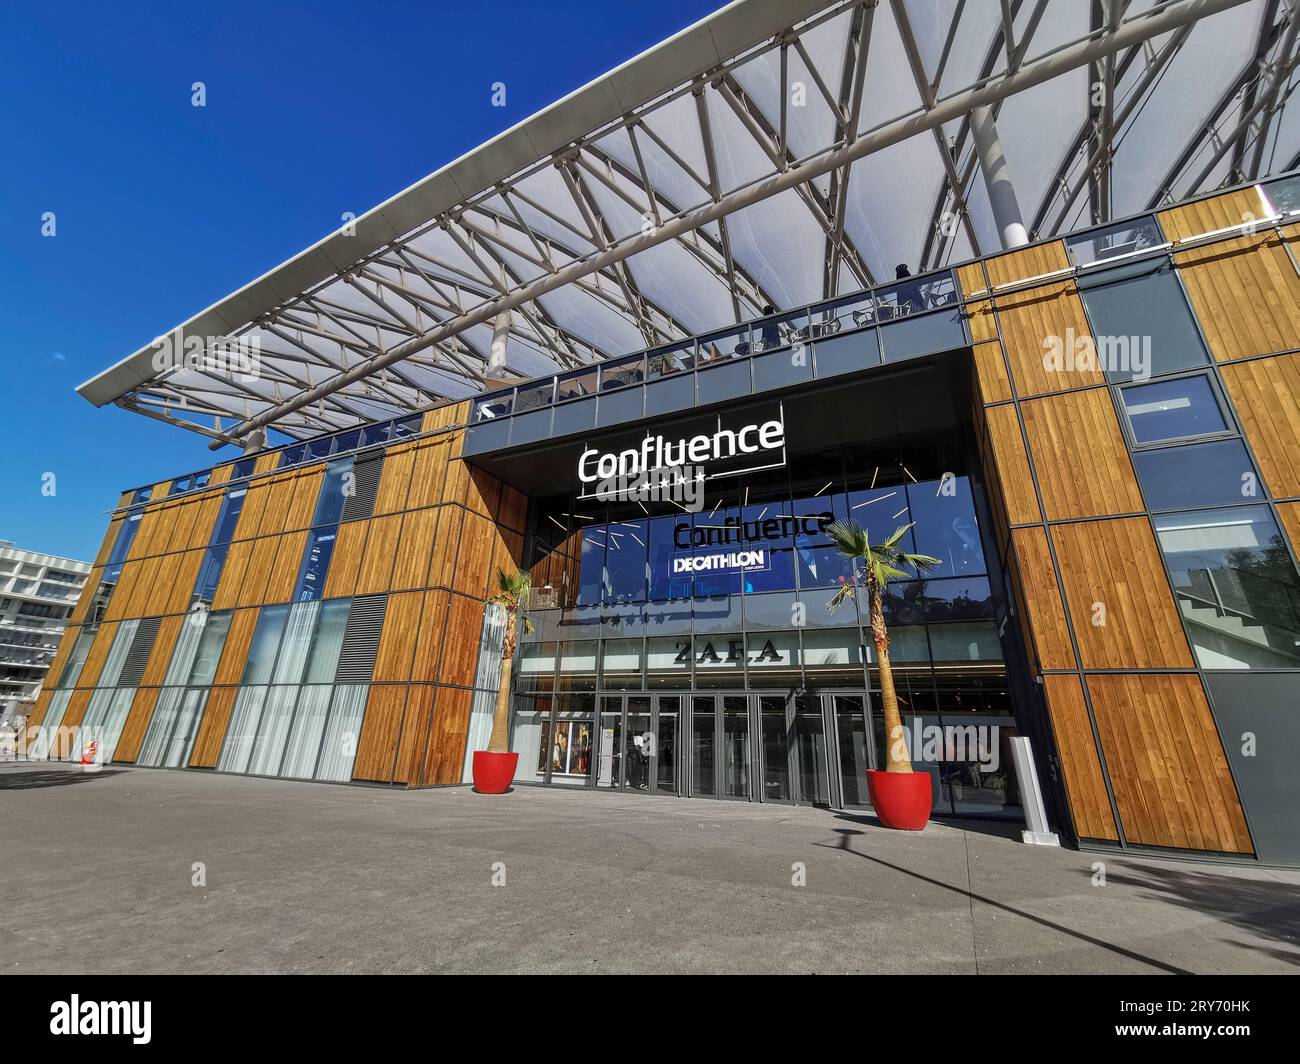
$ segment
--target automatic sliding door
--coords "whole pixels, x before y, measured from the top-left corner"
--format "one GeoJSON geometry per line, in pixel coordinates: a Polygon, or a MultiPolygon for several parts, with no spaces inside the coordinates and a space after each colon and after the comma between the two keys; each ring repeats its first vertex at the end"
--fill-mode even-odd
{"type": "Polygon", "coordinates": [[[682,713],[682,699],[678,696],[658,696],[656,700],[657,727],[654,754],[655,791],[659,793],[679,794],[679,774],[678,761],[680,754],[678,739],[682,713]]]}
{"type": "Polygon", "coordinates": [[[624,731],[623,726],[623,696],[602,696],[600,700],[600,716],[597,739],[597,773],[596,784],[598,788],[618,790],[622,784],[623,760],[622,748],[624,731]]]}
{"type": "Polygon", "coordinates": [[[830,800],[826,736],[820,697],[800,696],[794,702],[793,734],[796,770],[795,799],[806,803],[828,804],[830,800]]]}
{"type": "Polygon", "coordinates": [[[652,789],[653,754],[656,746],[655,734],[652,729],[651,700],[648,696],[627,696],[623,730],[624,746],[622,756],[625,790],[646,793],[652,789]]]}
{"type": "Polygon", "coordinates": [[[763,786],[761,795],[762,801],[789,802],[791,798],[788,736],[789,730],[786,707],[787,699],[781,695],[763,695],[758,697],[763,759],[763,786]]]}
{"type": "Polygon", "coordinates": [[[752,763],[750,716],[747,696],[722,696],[723,776],[721,793],[724,797],[749,798],[752,763]]]}

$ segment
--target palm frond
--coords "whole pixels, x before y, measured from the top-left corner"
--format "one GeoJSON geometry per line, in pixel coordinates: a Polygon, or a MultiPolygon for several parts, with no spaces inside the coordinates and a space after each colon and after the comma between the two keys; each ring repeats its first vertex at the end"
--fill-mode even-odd
{"type": "Polygon", "coordinates": [[[847,582],[839,586],[836,592],[828,602],[826,608],[828,613],[832,613],[837,609],[847,600],[856,598],[854,585],[847,582]]]}

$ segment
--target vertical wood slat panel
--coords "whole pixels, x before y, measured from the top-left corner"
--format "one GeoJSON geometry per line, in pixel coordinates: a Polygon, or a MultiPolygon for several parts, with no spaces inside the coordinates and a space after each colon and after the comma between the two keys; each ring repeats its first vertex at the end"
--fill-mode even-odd
{"type": "Polygon", "coordinates": [[[40,691],[27,715],[24,727],[29,729],[38,727],[43,721],[48,710],[49,704],[53,696],[53,690],[48,688],[40,691]]]}
{"type": "Polygon", "coordinates": [[[182,624],[186,623],[186,618],[179,616],[171,616],[162,619],[150,656],[140,680],[140,687],[156,686],[162,684],[175,649],[182,624]]]}
{"type": "Polygon", "coordinates": [[[110,649],[120,625],[118,622],[104,622],[98,629],[75,685],[78,689],[95,687],[110,649]]]}
{"type": "Polygon", "coordinates": [[[445,482],[450,452],[450,441],[445,437],[437,437],[431,440],[421,442],[414,451],[414,462],[409,493],[407,499],[407,508],[412,510],[443,503],[445,482]]]}
{"type": "Polygon", "coordinates": [[[472,512],[491,518],[496,514],[501,495],[502,482],[479,468],[470,466],[460,459],[462,465],[467,465],[466,505],[472,512]]]}
{"type": "Polygon", "coordinates": [[[1267,217],[1267,212],[1255,187],[1248,187],[1174,207],[1158,213],[1158,220],[1166,239],[1175,241],[1187,239],[1240,224],[1252,218],[1267,217]]]}
{"type": "Polygon", "coordinates": [[[460,540],[461,525],[465,512],[460,506],[446,505],[438,508],[438,524],[435,536],[435,548],[431,558],[427,584],[431,587],[450,587],[455,573],[457,548],[460,540]]]}
{"type": "Polygon", "coordinates": [[[370,525],[370,521],[352,521],[340,525],[326,580],[324,598],[351,597],[354,593],[370,525]]]}
{"type": "Polygon", "coordinates": [[[414,459],[414,442],[389,447],[385,453],[383,465],[376,495],[373,512],[376,516],[401,512],[406,508],[406,501],[410,488],[414,459]]]}
{"type": "Polygon", "coordinates": [[[1033,488],[1033,481],[1015,407],[1009,405],[989,408],[985,413],[989,438],[996,462],[999,481],[1002,488],[1008,520],[1013,525],[1041,521],[1041,514],[1033,488]]]}
{"type": "Polygon", "coordinates": [[[86,583],[69,618],[69,623],[79,624],[85,621],[91,605],[95,599],[98,587],[103,577],[103,567],[94,567],[88,577],[86,583]]]}
{"type": "Polygon", "coordinates": [[[82,752],[75,749],[76,736],[74,729],[78,728],[84,718],[93,690],[80,690],[73,691],[61,723],[51,742],[50,759],[62,759],[82,752]]]}
{"type": "Polygon", "coordinates": [[[1085,669],[1130,668],[1193,668],[1193,660],[1176,605],[1150,526],[1145,518],[1127,518],[1053,526],[1052,533],[1070,614],[1075,620],[1075,633],[1085,669]]]}
{"type": "Polygon", "coordinates": [[[986,259],[984,263],[990,283],[995,286],[1012,284],[1068,267],[1070,263],[1063,241],[1059,240],[1018,249],[986,259]]]}
{"type": "Polygon", "coordinates": [[[1045,694],[1068,797],[1077,833],[1084,838],[1119,840],[1080,683],[1078,675],[1050,674],[1043,677],[1045,694]]]}
{"type": "Polygon", "coordinates": [[[1077,341],[1090,339],[1091,335],[1083,305],[1073,281],[1049,283],[1035,288],[996,298],[996,311],[1016,391],[1022,397],[1051,393],[1105,382],[1102,370],[1078,357],[1074,346],[1077,341]],[[1049,339],[1056,342],[1060,363],[1049,363],[1049,339]]]}
{"type": "Polygon", "coordinates": [[[528,498],[522,492],[503,484],[497,512],[497,523],[515,532],[523,534],[525,528],[528,498]]]}
{"type": "Polygon", "coordinates": [[[1290,541],[1293,553],[1300,558],[1300,502],[1278,504],[1279,516],[1285,532],[1290,541]]]}
{"type": "Polygon", "coordinates": [[[1015,551],[1014,570],[1027,614],[1025,628],[1031,642],[1031,652],[1035,653],[1041,669],[1073,669],[1077,667],[1066,616],[1045,532],[1041,525],[1015,529],[1012,534],[1015,551]]]}
{"type": "Polygon", "coordinates": [[[137,690],[113,755],[113,762],[118,763],[134,763],[138,756],[139,750],[153,714],[160,691],[158,687],[142,688],[137,690]]]}
{"type": "Polygon", "coordinates": [[[138,579],[138,591],[132,598],[129,616],[136,617],[167,614],[181,611],[167,609],[175,585],[174,581],[182,556],[178,554],[167,554],[146,560],[138,579]]]}
{"type": "Polygon", "coordinates": [[[443,654],[438,677],[441,683],[468,686],[473,683],[477,665],[484,607],[481,601],[457,595],[450,595],[443,654]]]}
{"type": "Polygon", "coordinates": [[[221,751],[229,720],[232,713],[238,687],[212,688],[195,738],[189,762],[190,768],[215,768],[221,751]]]}
{"type": "Polygon", "coordinates": [[[1216,361],[1223,362],[1300,347],[1300,280],[1287,249],[1288,241],[1272,230],[1231,239],[1176,253],[1173,259],[1216,361]]]}
{"type": "Polygon", "coordinates": [[[286,521],[291,511],[295,489],[299,475],[296,471],[279,474],[268,479],[265,489],[259,500],[261,518],[256,530],[257,537],[277,536],[286,530],[286,521]]]}
{"type": "Polygon", "coordinates": [[[218,582],[212,604],[214,610],[229,609],[239,602],[240,593],[252,554],[254,541],[245,540],[231,543],[218,582]]]}
{"type": "Polygon", "coordinates": [[[981,400],[984,404],[989,404],[1009,400],[1013,397],[1010,379],[1001,343],[995,339],[990,342],[976,342],[972,349],[975,372],[981,400]]]}
{"type": "Polygon", "coordinates": [[[411,671],[412,682],[431,682],[441,680],[440,663],[444,643],[449,594],[444,591],[427,591],[424,596],[424,603],[411,671]]]}
{"type": "Polygon", "coordinates": [[[454,577],[453,588],[466,594],[482,598],[485,594],[489,579],[494,539],[491,521],[468,511],[464,517],[460,537],[454,577]]]}
{"type": "Polygon", "coordinates": [[[1222,366],[1222,372],[1227,391],[1260,466],[1264,481],[1275,497],[1283,498],[1300,496],[1300,353],[1222,366]]]}
{"type": "Polygon", "coordinates": [[[433,509],[424,509],[405,513],[403,517],[400,537],[390,589],[396,591],[424,587],[435,546],[435,532],[437,521],[437,511],[433,509]]]}
{"type": "Polygon", "coordinates": [[[366,710],[353,767],[353,779],[387,783],[392,779],[395,757],[408,690],[404,685],[372,686],[369,691],[366,710]]]}
{"type": "Polygon", "coordinates": [[[110,521],[104,537],[93,563],[93,567],[101,567],[106,564],[114,546],[118,535],[125,521],[124,517],[114,517],[110,521]]]}
{"type": "Polygon", "coordinates": [[[296,590],[295,586],[306,548],[309,532],[299,531],[286,534],[278,538],[275,560],[266,587],[263,601],[267,603],[285,603],[293,598],[296,590]]]}
{"type": "Polygon", "coordinates": [[[469,721],[474,691],[454,688],[441,688],[439,692],[425,760],[423,781],[429,786],[461,783],[469,721]]]}
{"type": "Polygon", "coordinates": [[[295,531],[307,528],[313,519],[324,477],[325,465],[319,465],[302,471],[295,482],[293,495],[284,524],[285,531],[295,531]]]}
{"type": "Polygon", "coordinates": [[[420,786],[423,781],[423,766],[437,688],[425,685],[411,685],[408,696],[398,748],[394,780],[412,786],[420,786]]]}
{"type": "Polygon", "coordinates": [[[388,591],[394,564],[402,521],[402,515],[398,514],[372,519],[371,523],[365,551],[362,555],[355,594],[359,595],[374,594],[388,591]]]}
{"type": "Polygon", "coordinates": [[[213,680],[213,685],[238,684],[242,677],[260,611],[254,608],[236,610],[232,616],[230,626],[213,680]]]}
{"type": "Polygon", "coordinates": [[[252,550],[237,603],[241,607],[255,606],[263,603],[269,580],[279,546],[279,537],[262,537],[252,542],[252,550]]]}
{"type": "Polygon", "coordinates": [[[223,492],[213,492],[207,494],[198,507],[188,544],[192,548],[207,547],[210,543],[215,524],[223,499],[223,492]]]}
{"type": "Polygon", "coordinates": [[[62,634],[55,655],[51,662],[47,671],[42,693],[47,693],[55,688],[71,654],[81,630],[81,626],[68,626],[62,634]]]}
{"type": "Polygon", "coordinates": [[[1128,840],[1135,843],[1222,852],[1250,853],[1253,849],[1242,809],[1199,677],[1193,674],[1091,675],[1087,680],[1117,804],[1128,840]]]}
{"type": "Polygon", "coordinates": [[[259,532],[274,477],[249,482],[232,540],[244,540],[256,538],[259,532]]]}
{"type": "MultiPolygon", "coordinates": [[[[121,573],[104,612],[104,620],[119,620],[127,617],[139,573],[146,561],[127,561],[122,567],[121,573]]],[[[89,605],[89,597],[93,595],[89,580],[82,597],[89,605]]],[[[73,619],[77,618],[77,614],[74,610],[73,619]]]]}
{"type": "Polygon", "coordinates": [[[188,611],[191,604],[194,589],[204,556],[204,550],[191,550],[176,556],[170,595],[164,613],[180,613],[188,611]]]}
{"type": "Polygon", "coordinates": [[[975,262],[956,268],[957,284],[964,300],[968,300],[972,297],[982,294],[988,289],[988,283],[985,277],[982,262],[975,262]]]}
{"type": "Polygon", "coordinates": [[[1108,389],[1100,388],[1026,401],[1021,409],[1048,521],[1136,512],[1143,509],[1142,499],[1108,389]]]}
{"type": "Polygon", "coordinates": [[[421,611],[424,596],[418,591],[389,595],[375,664],[374,683],[409,681],[414,652],[421,625],[421,611]]]}
{"type": "Polygon", "coordinates": [[[253,476],[274,470],[278,466],[280,459],[280,453],[272,451],[261,455],[255,461],[253,471],[253,476]]]}

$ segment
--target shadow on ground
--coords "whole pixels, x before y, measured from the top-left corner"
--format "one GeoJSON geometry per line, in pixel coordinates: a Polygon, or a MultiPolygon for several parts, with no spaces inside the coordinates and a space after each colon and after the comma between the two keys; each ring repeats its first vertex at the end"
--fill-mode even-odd
{"type": "MultiPolygon", "coordinates": [[[[1025,911],[993,898],[924,874],[853,848],[852,841],[854,836],[866,836],[866,832],[852,828],[834,828],[834,832],[840,836],[838,842],[814,844],[850,854],[919,881],[947,890],[966,899],[990,906],[1010,915],[1026,920],[1064,935],[1169,973],[1189,975],[1190,971],[1025,911]]],[[[879,823],[874,817],[864,819],[870,822],[879,823]]]]}
{"type": "Polygon", "coordinates": [[[1277,948],[1235,943],[1300,968],[1300,886],[1287,882],[1249,879],[1207,871],[1159,866],[1141,866],[1107,862],[1106,881],[1145,891],[1146,897],[1200,913],[1207,914],[1287,948],[1277,948]]]}
{"type": "Polygon", "coordinates": [[[108,769],[95,772],[82,772],[54,769],[36,769],[27,771],[17,770],[0,772],[0,790],[14,790],[64,786],[89,782],[121,774],[121,770],[108,769]]]}

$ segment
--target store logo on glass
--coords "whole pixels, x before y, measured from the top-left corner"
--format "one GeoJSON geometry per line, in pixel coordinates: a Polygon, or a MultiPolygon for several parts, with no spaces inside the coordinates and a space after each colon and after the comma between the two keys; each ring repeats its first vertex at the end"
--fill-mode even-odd
{"type": "Polygon", "coordinates": [[[579,456],[577,470],[582,486],[579,498],[621,501],[673,501],[692,513],[703,509],[706,482],[714,478],[735,476],[783,466],[786,460],[785,431],[782,410],[775,418],[728,428],[719,414],[715,432],[673,438],[648,431],[639,446],[617,451],[604,451],[596,447],[586,447],[579,456]]]}

